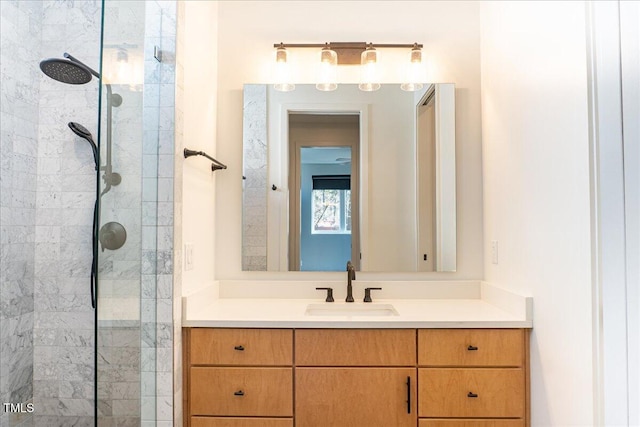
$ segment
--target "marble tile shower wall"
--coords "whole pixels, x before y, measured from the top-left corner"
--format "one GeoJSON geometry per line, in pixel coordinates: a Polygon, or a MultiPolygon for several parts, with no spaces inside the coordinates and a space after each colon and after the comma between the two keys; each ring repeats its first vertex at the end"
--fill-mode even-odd
{"type": "MultiPolygon", "coordinates": [[[[91,228],[96,175],[91,150],[86,141],[79,139],[68,129],[67,122],[79,122],[97,137],[97,113],[99,84],[96,79],[84,85],[67,85],[40,74],[40,88],[35,243],[34,393],[35,425],[51,427],[67,425],[88,426],[93,425],[93,374],[94,314],[90,302],[89,278],[91,258],[91,228]]],[[[59,57],[66,51],[97,70],[100,61],[101,4],[99,0],[72,1],[48,0],[42,2],[43,11],[40,58],[59,57]]]]}
{"type": "MultiPolygon", "coordinates": [[[[1,76],[2,80],[0,191],[0,254],[3,267],[0,271],[0,396],[3,401],[35,401],[35,416],[19,419],[0,413],[0,426],[93,426],[93,364],[94,324],[89,292],[90,239],[95,177],[91,152],[86,142],[75,137],[66,124],[72,120],[84,125],[97,137],[97,80],[81,86],[65,85],[42,75],[36,65],[44,57],[59,57],[67,51],[97,70],[99,62],[101,0],[2,0],[1,76]]],[[[110,356],[112,380],[100,383],[109,393],[111,414],[121,416],[118,425],[173,426],[173,346],[176,334],[173,307],[173,218],[174,98],[176,5],[174,1],[134,2],[146,5],[145,27],[145,93],[126,100],[129,106],[143,111],[143,124],[137,133],[121,135],[120,156],[113,167],[128,168],[134,161],[134,146],[125,147],[126,138],[143,142],[137,146],[137,171],[123,178],[122,197],[112,203],[111,219],[131,224],[129,246],[122,252],[104,255],[105,295],[114,299],[141,298],[136,326],[120,326],[105,330],[106,353],[127,355],[120,359],[110,356]],[[159,46],[163,52],[163,64],[154,63],[153,46],[159,46]],[[143,198],[134,202],[135,192],[143,198]]],[[[118,112],[120,120],[133,117],[126,106],[118,112]]],[[[123,23],[128,16],[108,16],[123,23]]]]}
{"type": "Polygon", "coordinates": [[[144,90],[132,105],[131,113],[117,118],[122,127],[114,134],[114,151],[119,150],[122,171],[127,171],[127,178],[136,182],[138,186],[131,186],[129,196],[111,206],[113,219],[119,217],[137,230],[137,245],[132,245],[120,261],[137,260],[124,270],[115,268],[115,261],[121,257],[119,249],[110,255],[114,265],[104,264],[110,271],[111,293],[108,297],[120,307],[127,306],[126,301],[135,300],[135,309],[129,312],[113,313],[117,319],[138,319],[138,341],[132,340],[129,347],[120,349],[117,342],[108,343],[110,336],[121,328],[101,328],[106,340],[99,348],[109,359],[103,365],[105,375],[101,384],[99,379],[100,404],[105,409],[99,421],[99,426],[132,425],[153,426],[172,425],[172,342],[170,333],[172,325],[172,312],[173,184],[173,110],[174,102],[175,2],[145,2],[113,1],[106,4],[105,16],[119,25],[105,29],[105,45],[113,34],[115,44],[127,42],[141,46],[144,53],[144,90]],[[118,363],[124,363],[130,374],[118,377],[118,363]],[[161,63],[154,56],[155,46],[163,52],[161,63]],[[121,349],[128,355],[125,361],[119,354],[121,349]]]}
{"type": "MultiPolygon", "coordinates": [[[[36,193],[39,87],[40,75],[38,67],[43,5],[39,2],[0,1],[0,79],[2,83],[2,94],[0,98],[0,263],[2,267],[0,271],[0,402],[23,403],[31,402],[33,395],[33,332],[35,264],[33,256],[35,249],[36,193]]],[[[30,426],[34,423],[31,415],[9,414],[0,408],[0,426],[30,426]]]]}

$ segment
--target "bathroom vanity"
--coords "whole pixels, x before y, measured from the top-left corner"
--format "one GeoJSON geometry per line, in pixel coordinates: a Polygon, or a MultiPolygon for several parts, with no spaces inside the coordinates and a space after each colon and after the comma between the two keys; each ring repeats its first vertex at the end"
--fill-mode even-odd
{"type": "Polygon", "coordinates": [[[478,283],[479,298],[470,298],[473,283],[450,298],[386,299],[371,303],[318,303],[318,299],[256,299],[212,298],[207,305],[204,295],[185,300],[183,337],[185,427],[388,427],[524,427],[529,426],[529,358],[530,300],[478,283]],[[395,312],[377,311],[391,306],[395,312]],[[319,311],[319,305],[327,307],[328,312],[319,311]]]}

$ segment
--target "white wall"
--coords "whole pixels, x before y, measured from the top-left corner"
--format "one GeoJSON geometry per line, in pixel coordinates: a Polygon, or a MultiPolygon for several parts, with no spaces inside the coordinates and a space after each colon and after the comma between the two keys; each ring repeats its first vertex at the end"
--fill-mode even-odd
{"type": "Polygon", "coordinates": [[[489,282],[517,293],[533,296],[535,325],[531,336],[531,394],[533,426],[592,426],[594,417],[593,398],[590,234],[589,173],[585,9],[585,2],[483,2],[481,10],[482,126],[484,195],[485,278],[489,282]],[[499,244],[498,265],[492,264],[490,244],[495,239],[499,244]]]}
{"type": "MultiPolygon", "coordinates": [[[[265,83],[271,78],[269,73],[273,60],[273,44],[281,41],[287,43],[338,41],[368,41],[380,43],[425,43],[424,56],[428,63],[429,80],[435,82],[452,82],[456,84],[456,128],[458,183],[458,271],[454,273],[413,273],[401,277],[429,279],[477,279],[483,277],[482,254],[482,187],[480,137],[479,84],[479,4],[474,2],[368,2],[352,1],[315,1],[265,2],[221,1],[219,5],[218,145],[217,152],[221,161],[228,163],[229,169],[216,177],[216,251],[206,255],[208,260],[215,260],[217,279],[295,277],[299,273],[250,273],[241,271],[242,127],[242,84],[247,83],[265,83]]],[[[302,63],[315,64],[317,52],[310,49],[291,51],[292,56],[297,56],[299,83],[314,81],[314,71],[302,63]]],[[[406,51],[381,51],[380,62],[384,54],[393,64],[405,62],[406,51]]],[[[340,72],[341,82],[357,82],[357,68],[343,67],[340,72]]],[[[383,82],[399,82],[402,77],[394,64],[385,70],[383,82]]],[[[305,277],[342,277],[342,273],[307,273],[305,277]]],[[[389,277],[400,278],[396,273],[389,277]]]]}
{"type": "MultiPolygon", "coordinates": [[[[194,150],[203,151],[224,163],[225,159],[216,154],[217,77],[218,73],[217,60],[217,40],[218,2],[185,1],[184,50],[184,146],[194,150]]],[[[224,204],[224,200],[216,196],[215,180],[226,171],[211,172],[211,161],[199,156],[186,159],[183,164],[183,209],[182,213],[183,243],[193,243],[194,269],[183,271],[183,295],[187,295],[201,287],[212,282],[214,278],[215,240],[215,203],[224,204]]]]}

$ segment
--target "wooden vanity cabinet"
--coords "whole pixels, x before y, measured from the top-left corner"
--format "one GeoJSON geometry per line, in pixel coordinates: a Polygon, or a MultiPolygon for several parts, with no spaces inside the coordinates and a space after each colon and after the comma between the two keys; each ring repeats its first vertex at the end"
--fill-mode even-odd
{"type": "Polygon", "coordinates": [[[185,364],[184,388],[185,427],[294,427],[304,427],[529,427],[529,331],[523,329],[262,329],[185,328],[183,336],[185,364]]]}

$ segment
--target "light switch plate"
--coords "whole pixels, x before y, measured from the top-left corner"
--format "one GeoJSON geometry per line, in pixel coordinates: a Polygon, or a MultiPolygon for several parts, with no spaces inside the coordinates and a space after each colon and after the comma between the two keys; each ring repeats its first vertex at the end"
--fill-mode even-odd
{"type": "Polygon", "coordinates": [[[184,265],[185,271],[193,270],[194,268],[194,244],[192,243],[185,243],[184,248],[184,254],[185,260],[184,265]]]}
{"type": "Polygon", "coordinates": [[[498,264],[498,241],[496,240],[492,241],[491,242],[491,253],[492,263],[494,264],[498,264]]]}

